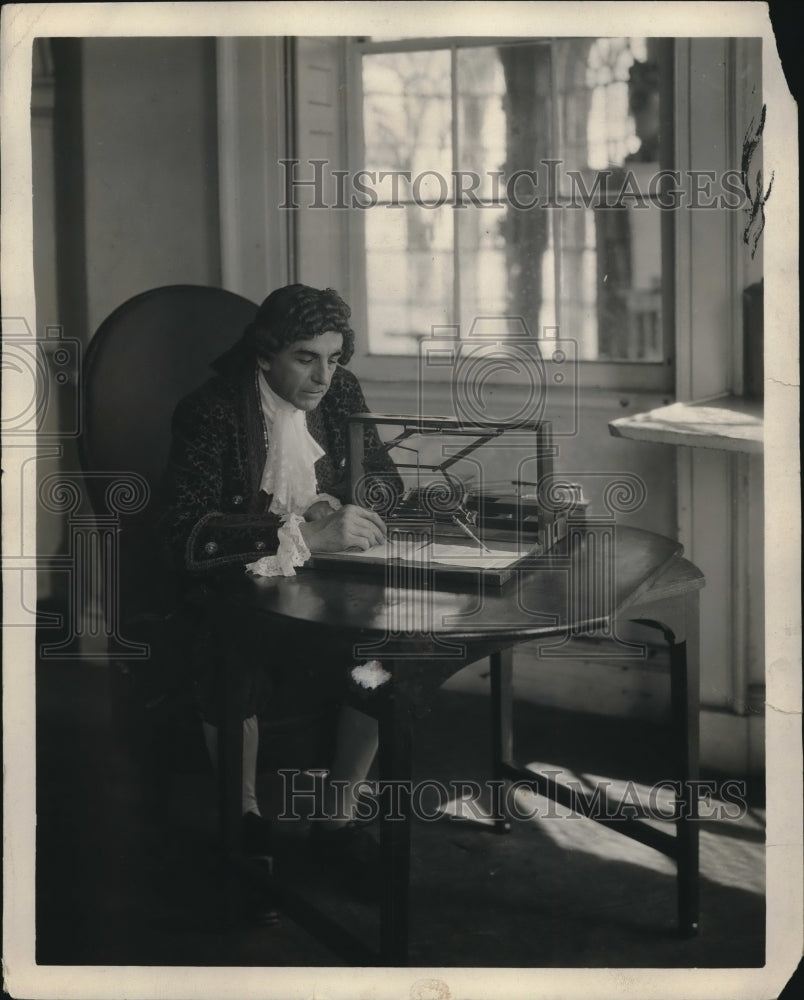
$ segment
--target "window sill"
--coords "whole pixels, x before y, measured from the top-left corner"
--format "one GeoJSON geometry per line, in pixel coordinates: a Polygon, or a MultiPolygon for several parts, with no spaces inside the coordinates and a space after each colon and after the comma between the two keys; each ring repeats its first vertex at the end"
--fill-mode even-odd
{"type": "MultiPolygon", "coordinates": [[[[376,412],[394,412],[440,414],[454,414],[455,398],[452,384],[447,381],[432,381],[421,386],[415,378],[392,379],[367,375],[364,369],[349,365],[360,381],[370,408],[376,412]]],[[[624,416],[647,411],[666,405],[672,400],[672,394],[648,389],[637,391],[620,389],[616,390],[598,387],[579,390],[567,387],[552,386],[545,400],[545,416],[551,418],[561,413],[584,412],[592,414],[604,424],[619,414],[624,416]]],[[[495,411],[520,398],[511,391],[513,387],[499,384],[485,383],[483,387],[495,411]]]]}
{"type": "Polygon", "coordinates": [[[724,396],[713,399],[686,403],[676,403],[609,422],[610,433],[614,436],[649,442],[750,453],[761,453],[763,449],[763,402],[732,396],[724,396]]]}
{"type": "MultiPolygon", "coordinates": [[[[570,365],[570,371],[565,373],[564,390],[570,385],[582,395],[588,391],[599,391],[625,394],[654,393],[670,397],[674,394],[674,379],[673,368],[670,364],[658,362],[636,362],[580,361],[570,365]]],[[[421,369],[418,354],[393,356],[365,354],[357,350],[349,365],[361,379],[369,379],[379,382],[398,382],[418,381],[421,369]]],[[[456,375],[451,365],[440,368],[428,366],[422,374],[424,383],[451,383],[456,375]]],[[[521,373],[497,372],[483,379],[485,385],[520,387],[523,381],[521,373]]],[[[551,393],[560,389],[547,373],[551,393]]],[[[549,358],[544,359],[549,368],[549,358]]]]}

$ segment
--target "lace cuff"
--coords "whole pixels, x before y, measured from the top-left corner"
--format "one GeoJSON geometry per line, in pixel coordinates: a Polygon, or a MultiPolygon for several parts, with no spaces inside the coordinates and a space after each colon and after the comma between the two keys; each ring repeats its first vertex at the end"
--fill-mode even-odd
{"type": "Polygon", "coordinates": [[[324,493],[320,493],[315,496],[311,505],[320,502],[327,502],[334,511],[341,509],[342,505],[341,501],[331,495],[324,493]]]}
{"type": "Polygon", "coordinates": [[[246,569],[255,575],[268,577],[279,576],[295,576],[295,567],[302,566],[309,558],[311,554],[299,529],[299,524],[305,520],[298,515],[290,513],[284,518],[281,526],[278,530],[279,548],[275,555],[267,556],[247,565],[246,569]]]}

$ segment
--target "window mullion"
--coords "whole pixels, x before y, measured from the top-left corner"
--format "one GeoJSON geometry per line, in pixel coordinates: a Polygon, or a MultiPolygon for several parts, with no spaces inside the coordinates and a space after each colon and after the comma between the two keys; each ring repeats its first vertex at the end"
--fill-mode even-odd
{"type": "MultiPolygon", "coordinates": [[[[546,209],[550,214],[550,227],[553,245],[554,273],[554,315],[559,337],[568,337],[567,332],[562,330],[562,302],[561,298],[562,276],[562,210],[546,209]]],[[[554,156],[560,156],[564,148],[563,136],[561,130],[560,114],[558,112],[558,75],[555,40],[550,40],[550,71],[552,98],[550,102],[550,147],[554,156]]],[[[540,331],[536,330],[536,337],[540,340],[540,331]]]]}
{"type": "MultiPolygon", "coordinates": [[[[361,329],[364,342],[362,353],[367,355],[371,353],[368,300],[366,216],[365,212],[352,208],[348,214],[350,281],[350,291],[356,329],[361,329]]],[[[364,166],[365,156],[365,144],[363,114],[363,57],[355,45],[353,59],[347,54],[347,98],[350,102],[346,118],[347,148],[349,166],[353,173],[364,166]]]]}
{"type": "MultiPolygon", "coordinates": [[[[451,163],[453,174],[458,167],[458,90],[457,67],[457,47],[453,44],[450,50],[451,55],[450,72],[451,104],[451,163]]],[[[458,324],[460,331],[463,318],[461,314],[460,251],[459,229],[460,219],[459,212],[453,208],[453,322],[458,324]]]]}

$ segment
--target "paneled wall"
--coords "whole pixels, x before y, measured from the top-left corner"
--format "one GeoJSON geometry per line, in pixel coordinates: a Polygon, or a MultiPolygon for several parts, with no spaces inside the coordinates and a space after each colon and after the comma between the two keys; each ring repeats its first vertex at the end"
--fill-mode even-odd
{"type": "MultiPolygon", "coordinates": [[[[711,756],[723,769],[758,770],[764,755],[764,691],[763,456],[678,446],[676,450],[678,469],[679,537],[690,557],[706,574],[707,584],[701,596],[702,703],[710,710],[701,727],[711,756]]],[[[725,394],[742,395],[744,383],[742,290],[762,277],[761,244],[754,256],[743,238],[745,212],[704,209],[676,213],[676,397],[685,402],[725,394]]],[[[718,179],[725,170],[740,170],[744,139],[754,134],[762,113],[761,41],[757,39],[679,39],[676,44],[677,108],[677,167],[683,171],[710,171],[718,179]]],[[[748,168],[752,183],[762,164],[760,145],[748,168]]],[[[712,188],[713,195],[720,193],[717,179],[712,188]]]]}
{"type": "MultiPolygon", "coordinates": [[[[39,334],[49,325],[61,325],[65,337],[78,341],[84,350],[101,321],[127,298],[157,286],[176,283],[217,285],[221,282],[218,195],[215,42],[204,38],[92,38],[43,39],[35,65],[32,136],[34,153],[33,195],[35,244],[34,266],[39,334]]],[[[57,436],[80,407],[80,382],[51,385],[45,432],[57,436]]],[[[69,535],[62,515],[37,506],[38,551],[43,557],[65,553],[69,535]]],[[[74,438],[66,437],[59,442],[61,454],[50,458],[41,450],[36,470],[40,481],[49,474],[71,472],[78,464],[74,438]]],[[[38,598],[64,604],[67,573],[40,573],[38,598]]]]}
{"type": "Polygon", "coordinates": [[[82,40],[84,193],[86,232],[88,326],[92,332],[106,315],[129,296],[160,285],[176,283],[220,284],[220,259],[218,212],[215,60],[213,40],[186,38],[94,38],[82,40]]]}
{"type": "Polygon", "coordinates": [[[220,278],[215,56],[213,40],[188,38],[108,38],[52,39],[53,118],[35,117],[34,200],[39,252],[35,262],[37,297],[43,323],[69,322],[68,334],[87,343],[101,321],[128,297],[159,285],[174,283],[219,284],[220,278]],[[69,273],[72,281],[59,280],[58,303],[53,303],[50,245],[61,277],[69,273]]]}

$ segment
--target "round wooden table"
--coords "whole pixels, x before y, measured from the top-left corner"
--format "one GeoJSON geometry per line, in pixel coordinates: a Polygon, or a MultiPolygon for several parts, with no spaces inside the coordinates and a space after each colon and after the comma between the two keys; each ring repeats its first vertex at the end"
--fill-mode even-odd
{"type": "MultiPolygon", "coordinates": [[[[638,621],[660,630],[670,646],[672,719],[676,778],[684,792],[677,798],[675,838],[637,820],[615,823],[614,828],[676,859],[679,927],[685,935],[696,932],[698,916],[698,875],[697,796],[690,792],[698,775],[699,666],[698,661],[698,594],[704,582],[701,572],[682,557],[681,545],[658,534],[605,522],[574,524],[561,547],[517,569],[512,579],[501,587],[487,584],[480,573],[458,585],[431,567],[426,573],[399,562],[377,569],[300,569],[294,577],[228,579],[215,614],[226,651],[219,670],[222,711],[221,811],[224,854],[230,862],[238,855],[242,758],[235,692],[243,663],[277,638],[315,649],[330,648],[358,663],[377,658],[391,677],[372,691],[351,683],[351,702],[379,721],[379,788],[410,788],[411,721],[448,677],[479,658],[490,657],[494,778],[529,782],[535,790],[563,804],[572,804],[563,786],[516,763],[513,754],[512,709],[512,648],[522,641],[553,636],[560,638],[601,630],[616,640],[616,620],[638,621]]],[[[381,952],[367,959],[386,965],[405,965],[407,956],[410,819],[402,793],[403,817],[391,820],[381,809],[380,838],[382,859],[381,952]]],[[[500,832],[511,827],[503,815],[496,822],[500,832]]]]}

